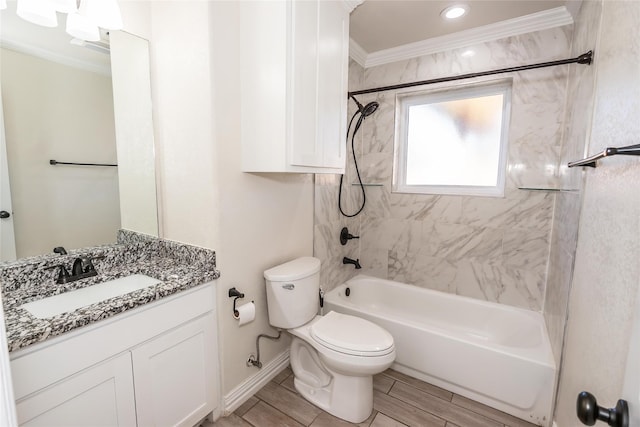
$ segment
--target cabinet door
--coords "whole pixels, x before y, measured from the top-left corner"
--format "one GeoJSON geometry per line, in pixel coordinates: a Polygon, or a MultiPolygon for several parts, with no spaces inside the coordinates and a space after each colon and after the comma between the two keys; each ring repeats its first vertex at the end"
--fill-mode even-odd
{"type": "Polygon", "coordinates": [[[342,1],[320,1],[318,11],[319,16],[318,23],[318,112],[317,135],[318,143],[322,148],[322,167],[345,168],[347,107],[348,61],[349,33],[349,15],[342,1]]]}
{"type": "Polygon", "coordinates": [[[217,396],[215,370],[215,348],[214,317],[212,313],[190,322],[137,347],[132,350],[134,376],[136,385],[135,392],[138,426],[163,426],[174,425],[191,426],[211,412],[215,407],[217,396]]]}
{"type": "Polygon", "coordinates": [[[17,401],[16,406],[19,424],[25,426],[136,426],[136,421],[131,356],[128,352],[71,376],[17,401]]]}
{"type": "Polygon", "coordinates": [[[347,93],[349,15],[343,1],[316,1],[292,2],[292,18],[290,68],[292,77],[290,81],[292,97],[291,113],[293,117],[289,121],[292,127],[290,147],[291,164],[321,168],[344,168],[346,147],[345,137],[347,93]]]}
{"type": "Polygon", "coordinates": [[[290,164],[298,166],[323,166],[321,141],[317,140],[318,110],[318,54],[319,0],[311,1],[291,1],[287,4],[291,8],[290,34],[288,40],[289,50],[288,65],[290,100],[288,123],[289,129],[289,148],[290,164]]]}

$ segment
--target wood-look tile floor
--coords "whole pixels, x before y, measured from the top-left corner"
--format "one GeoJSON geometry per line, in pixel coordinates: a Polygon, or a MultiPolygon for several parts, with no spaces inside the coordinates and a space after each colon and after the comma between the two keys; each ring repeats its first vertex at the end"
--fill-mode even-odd
{"type": "Polygon", "coordinates": [[[367,420],[359,424],[352,424],[332,416],[305,400],[294,388],[292,371],[287,368],[228,417],[221,418],[213,424],[206,422],[201,427],[278,427],[282,426],[337,427],[358,425],[364,427],[397,427],[406,426],[429,427],[533,427],[534,425],[466,398],[392,370],[388,370],[374,377],[374,410],[367,420]]]}

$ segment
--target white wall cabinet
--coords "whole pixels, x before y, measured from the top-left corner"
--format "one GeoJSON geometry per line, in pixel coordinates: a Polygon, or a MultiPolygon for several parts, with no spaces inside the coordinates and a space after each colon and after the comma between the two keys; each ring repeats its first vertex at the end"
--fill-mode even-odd
{"type": "Polygon", "coordinates": [[[11,354],[11,363],[19,425],[29,426],[102,426],[192,426],[212,412],[214,417],[219,414],[219,385],[213,291],[210,283],[55,338],[11,354]]]}
{"type": "Polygon", "coordinates": [[[258,172],[343,173],[345,165],[349,28],[349,13],[358,2],[338,0],[280,0],[265,2],[249,1],[241,3],[240,23],[241,71],[241,103],[243,172],[258,172]]]}

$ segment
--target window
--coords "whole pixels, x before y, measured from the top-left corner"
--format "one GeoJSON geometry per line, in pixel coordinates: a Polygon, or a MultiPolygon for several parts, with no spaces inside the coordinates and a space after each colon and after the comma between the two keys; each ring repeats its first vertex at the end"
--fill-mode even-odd
{"type": "Polygon", "coordinates": [[[511,82],[503,80],[497,83],[469,86],[457,89],[404,94],[397,95],[394,179],[393,191],[407,193],[474,195],[502,197],[504,193],[511,86],[511,82]]]}

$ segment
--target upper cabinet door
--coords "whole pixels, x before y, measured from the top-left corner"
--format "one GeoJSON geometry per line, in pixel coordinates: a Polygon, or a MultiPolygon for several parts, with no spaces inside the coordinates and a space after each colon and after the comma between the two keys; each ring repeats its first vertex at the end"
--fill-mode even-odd
{"type": "Polygon", "coordinates": [[[293,107],[291,153],[291,165],[312,166],[323,168],[344,168],[346,147],[345,136],[347,92],[346,86],[348,69],[348,14],[341,1],[309,1],[292,3],[292,52],[291,56],[293,107]]]}
{"type": "Polygon", "coordinates": [[[341,0],[287,0],[263,2],[242,2],[241,7],[241,90],[243,170],[249,172],[343,173],[345,168],[348,53],[348,35],[349,13],[354,3],[341,0]],[[273,53],[265,58],[265,52],[273,53]]]}
{"type": "Polygon", "coordinates": [[[349,15],[343,3],[338,1],[319,1],[318,75],[318,128],[317,137],[323,150],[323,167],[345,168],[346,138],[348,77],[349,15]]]}
{"type": "Polygon", "coordinates": [[[323,167],[323,162],[321,141],[317,140],[319,111],[318,107],[319,71],[318,51],[319,47],[319,1],[292,1],[291,6],[291,35],[288,41],[290,54],[288,59],[290,104],[289,134],[290,163],[299,166],[312,166],[323,167]]]}

